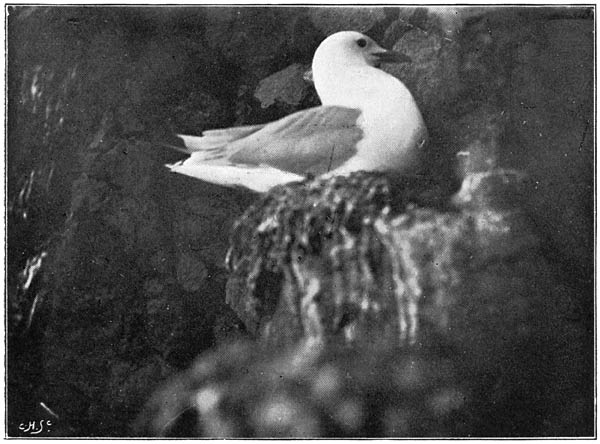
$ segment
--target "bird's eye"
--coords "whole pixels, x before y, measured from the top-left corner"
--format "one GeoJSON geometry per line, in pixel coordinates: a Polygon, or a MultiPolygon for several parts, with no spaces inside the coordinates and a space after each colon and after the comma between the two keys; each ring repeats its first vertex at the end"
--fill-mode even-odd
{"type": "Polygon", "coordinates": [[[363,48],[367,45],[367,41],[363,38],[361,38],[356,41],[356,42],[359,47],[363,48]]]}

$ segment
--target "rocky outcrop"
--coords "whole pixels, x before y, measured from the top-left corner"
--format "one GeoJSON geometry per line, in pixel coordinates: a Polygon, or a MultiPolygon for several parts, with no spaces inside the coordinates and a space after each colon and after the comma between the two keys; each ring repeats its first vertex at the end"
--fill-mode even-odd
{"type": "MultiPolygon", "coordinates": [[[[520,172],[499,170],[468,175],[446,209],[414,203],[397,208],[385,179],[360,174],[275,191],[238,220],[229,260],[233,270],[228,286],[228,301],[252,331],[256,331],[263,346],[240,343],[201,356],[193,367],[156,394],[138,425],[138,433],[167,436],[194,435],[209,437],[255,436],[551,436],[580,433],[581,418],[573,416],[554,423],[565,399],[569,399],[569,408],[579,411],[589,400],[574,376],[585,368],[584,350],[571,344],[585,344],[586,324],[576,290],[562,282],[557,269],[543,257],[540,238],[525,210],[529,184],[520,172]],[[561,394],[546,388],[561,386],[561,394]]],[[[398,195],[409,196],[406,188],[398,195]]]]}

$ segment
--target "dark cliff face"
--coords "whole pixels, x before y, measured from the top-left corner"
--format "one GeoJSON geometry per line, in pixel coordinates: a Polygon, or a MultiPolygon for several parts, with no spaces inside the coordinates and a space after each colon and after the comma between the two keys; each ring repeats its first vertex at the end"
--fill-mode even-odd
{"type": "Polygon", "coordinates": [[[593,8],[186,8],[8,7],[7,204],[8,434],[24,436],[19,424],[46,418],[54,423],[47,436],[128,436],[135,434],[226,436],[553,436],[593,435],[593,8]],[[419,179],[370,176],[282,189],[263,197],[167,173],[162,164],[181,158],[160,145],[174,142],[173,133],[198,133],[211,128],[265,122],[319,102],[312,86],[303,80],[315,47],[327,34],[344,29],[356,29],[411,57],[413,64],[383,67],[406,83],[422,109],[431,137],[419,179]],[[152,396],[153,392],[177,373],[176,380],[152,396]]]}

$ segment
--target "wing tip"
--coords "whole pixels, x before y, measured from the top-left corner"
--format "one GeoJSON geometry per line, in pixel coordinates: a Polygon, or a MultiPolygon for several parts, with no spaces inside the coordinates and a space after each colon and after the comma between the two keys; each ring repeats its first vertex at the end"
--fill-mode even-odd
{"type": "Polygon", "coordinates": [[[183,165],[183,161],[179,161],[171,164],[164,164],[164,166],[170,170],[172,172],[177,172],[178,169],[183,165]]]}

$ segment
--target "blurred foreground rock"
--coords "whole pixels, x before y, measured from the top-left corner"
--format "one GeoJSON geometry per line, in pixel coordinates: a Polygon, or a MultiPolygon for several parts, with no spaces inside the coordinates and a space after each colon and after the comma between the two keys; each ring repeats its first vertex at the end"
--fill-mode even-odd
{"type": "Polygon", "coordinates": [[[367,348],[349,349],[302,344],[285,352],[274,353],[251,343],[240,342],[222,348],[199,359],[196,365],[156,393],[138,426],[139,433],[157,436],[254,437],[359,437],[386,436],[448,436],[454,434],[452,419],[459,416],[470,395],[460,377],[460,369],[446,357],[443,348],[399,350],[383,345],[367,348]]]}

